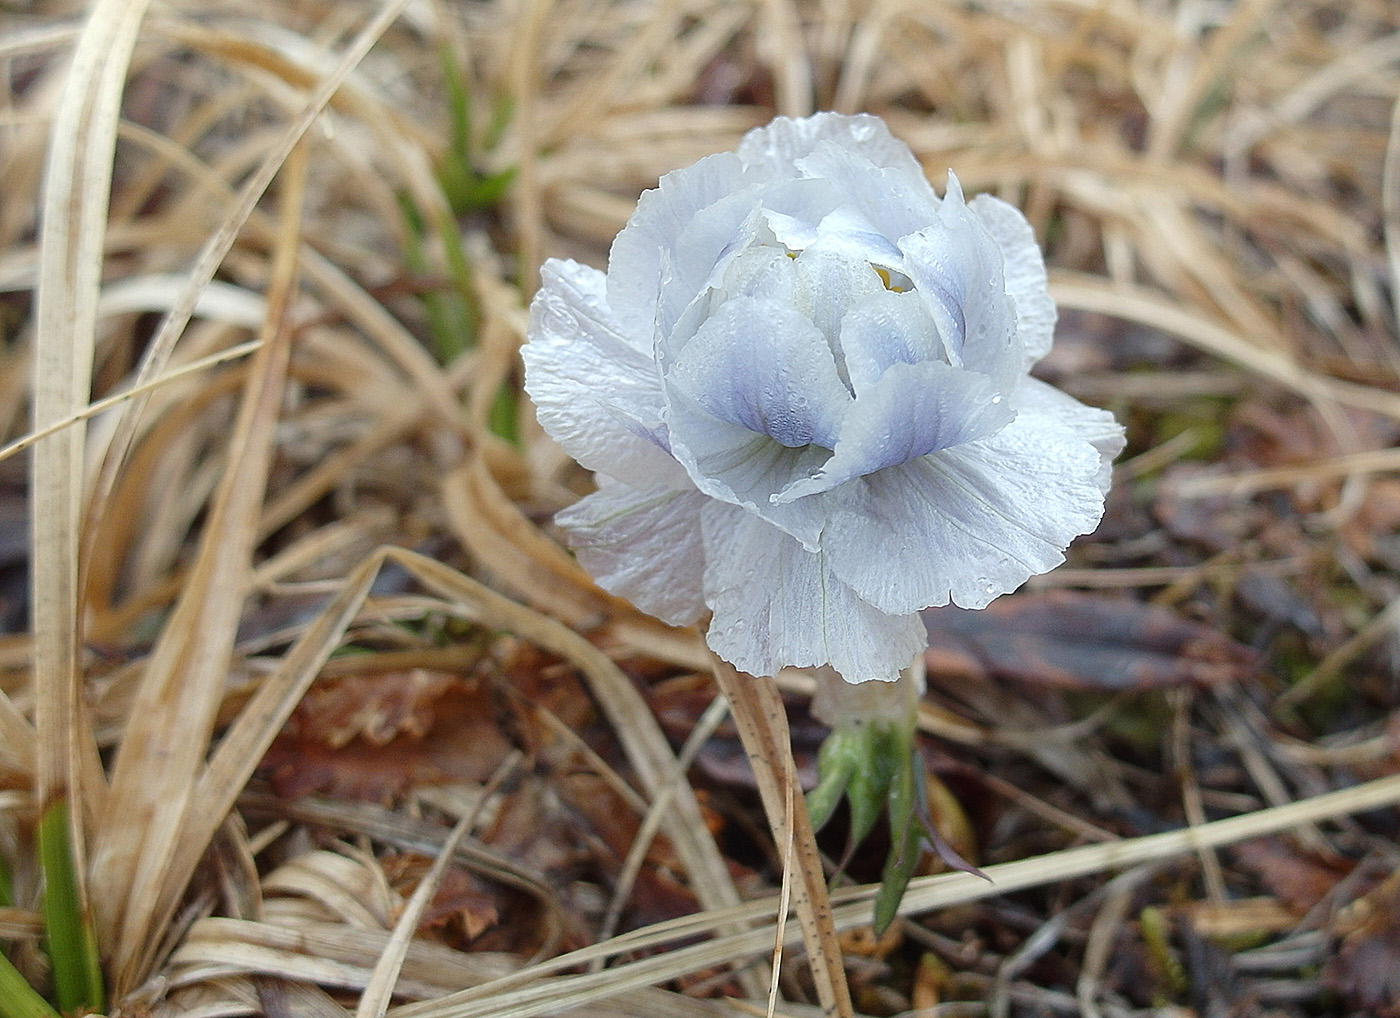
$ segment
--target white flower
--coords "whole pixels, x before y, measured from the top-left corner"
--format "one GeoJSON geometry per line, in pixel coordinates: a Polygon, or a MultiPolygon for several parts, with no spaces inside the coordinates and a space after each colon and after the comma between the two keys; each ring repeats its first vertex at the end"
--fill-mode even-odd
{"type": "Polygon", "coordinates": [[[746,135],[737,152],[713,155],[661,179],[614,241],[607,274],[570,261],[547,261],[524,347],[527,387],[544,428],[584,466],[598,473],[599,489],[557,517],[581,561],[601,585],[670,624],[690,624],[712,611],[707,638],[711,648],[744,672],[771,675],[784,666],[830,665],[850,682],[894,678],[927,643],[917,610],[950,602],[975,609],[1060,563],[1069,541],[1096,528],[1122,431],[1112,418],[1027,375],[1049,348],[1056,315],[1032,229],[1018,210],[986,194],[965,202],[955,176],[940,202],[910,151],[875,117],[822,114],[799,120],[780,118],[746,135]]]}

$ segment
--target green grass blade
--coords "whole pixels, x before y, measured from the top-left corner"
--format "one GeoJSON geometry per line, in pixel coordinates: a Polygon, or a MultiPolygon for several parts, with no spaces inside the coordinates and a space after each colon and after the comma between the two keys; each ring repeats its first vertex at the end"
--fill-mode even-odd
{"type": "Polygon", "coordinates": [[[69,839],[68,809],[66,801],[60,800],[51,804],[44,812],[38,828],[39,855],[45,882],[43,909],[56,996],[60,1009],[65,1012],[84,1010],[101,1013],[106,1011],[105,992],[95,934],[90,919],[82,909],[69,839]]]}
{"type": "Polygon", "coordinates": [[[59,1018],[58,1014],[28,983],[5,955],[0,952],[0,1018],[59,1018]]]}

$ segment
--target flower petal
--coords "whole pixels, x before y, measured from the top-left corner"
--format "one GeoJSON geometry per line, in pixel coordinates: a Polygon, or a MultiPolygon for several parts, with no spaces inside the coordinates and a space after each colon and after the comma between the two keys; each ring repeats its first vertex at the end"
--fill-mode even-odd
{"type": "Polygon", "coordinates": [[[670,625],[689,625],[706,612],[702,586],[704,559],[700,523],[701,508],[712,500],[695,490],[677,490],[661,486],[636,488],[599,476],[600,489],[559,513],[555,521],[565,530],[579,561],[602,587],[670,625]]]}
{"type": "Polygon", "coordinates": [[[1016,305],[1006,291],[1001,248],[983,224],[965,205],[957,178],[950,171],[947,195],[940,207],[937,224],[899,240],[899,246],[907,258],[903,269],[923,296],[938,328],[951,362],[988,375],[1007,392],[1025,371],[1025,357],[1017,333],[1016,305]]]}
{"type": "Polygon", "coordinates": [[[661,381],[649,351],[642,353],[625,339],[604,298],[604,274],[575,262],[550,259],[542,268],[542,285],[531,304],[527,343],[521,351],[526,370],[525,387],[535,404],[539,422],[559,444],[585,467],[650,484],[662,481],[689,486],[688,480],[669,454],[661,381]]]}
{"type": "Polygon", "coordinates": [[[825,139],[813,148],[811,153],[797,160],[797,166],[805,176],[830,181],[847,200],[842,213],[828,218],[822,231],[839,235],[849,233],[856,242],[854,250],[868,250],[878,263],[887,264],[883,259],[899,258],[893,240],[926,228],[934,222],[939,204],[921,168],[915,161],[914,169],[881,167],[859,152],[825,139]]]}
{"type": "Polygon", "coordinates": [[[821,334],[798,311],[787,305],[746,297],[726,301],[709,317],[672,363],[665,377],[671,449],[698,488],[715,498],[749,509],[814,548],[823,523],[819,504],[773,506],[771,497],[794,481],[812,474],[830,457],[843,413],[851,398],[837,376],[833,356],[821,334]]]}
{"type": "Polygon", "coordinates": [[[707,412],[720,419],[773,439],[792,450],[815,444],[830,449],[835,445],[842,414],[851,399],[838,377],[832,353],[821,333],[789,303],[739,296],[723,303],[706,319],[669,368],[665,379],[668,392],[682,391],[707,412]]]}
{"type": "Polygon", "coordinates": [[[1050,351],[1057,314],[1055,305],[1047,290],[1047,276],[1043,256],[1031,226],[1022,213],[1013,206],[990,195],[980,193],[967,206],[981,221],[1000,247],[1003,254],[1006,290],[1015,303],[1019,338],[1024,348],[1027,369],[1050,351]]]}
{"type": "Polygon", "coordinates": [[[937,328],[922,296],[914,291],[899,293],[880,288],[851,308],[840,325],[839,344],[851,384],[858,396],[896,363],[913,364],[929,361],[947,362],[948,358],[937,328]]]}
{"type": "MultiPolygon", "coordinates": [[[[825,140],[858,154],[876,166],[893,168],[912,179],[925,180],[924,172],[907,145],[894,137],[881,119],[865,114],[851,116],[827,112],[800,119],[778,117],[764,127],[749,131],[740,143],[738,155],[745,165],[762,168],[775,176],[795,175],[797,161],[810,154],[825,140]]],[[[933,198],[932,189],[928,187],[928,197],[933,198]]]]}
{"type": "Polygon", "coordinates": [[[987,377],[937,362],[896,363],[860,393],[845,416],[833,455],[814,476],[797,481],[773,497],[776,503],[785,504],[812,494],[829,491],[845,482],[937,452],[991,436],[1009,424],[1016,414],[987,377]]]}
{"type": "Polygon", "coordinates": [[[740,508],[711,502],[701,513],[706,560],[704,583],[706,601],[714,613],[706,639],[713,650],[741,670],[754,675],[772,675],[785,666],[831,665],[850,682],[895,678],[927,644],[927,635],[916,615],[890,616],[870,606],[833,575],[820,553],[808,552],[796,541],[740,508]]]}
{"type": "Polygon", "coordinates": [[[843,322],[852,309],[868,298],[886,292],[879,275],[872,266],[861,260],[854,260],[819,243],[802,251],[793,261],[795,276],[794,302],[799,311],[822,332],[831,348],[839,355],[843,322]]]}
{"type": "Polygon", "coordinates": [[[863,598],[884,611],[901,613],[951,602],[965,608],[980,608],[1063,561],[1063,551],[1074,537],[1092,531],[1102,517],[1103,495],[1099,480],[1102,456],[1073,424],[1033,407],[1018,407],[1017,418],[995,435],[871,474],[826,496],[827,520],[821,542],[833,570],[863,598]]]}
{"type": "Polygon", "coordinates": [[[746,187],[697,213],[663,253],[665,266],[654,316],[657,335],[668,336],[678,319],[700,292],[725,274],[729,262],[753,244],[778,243],[772,222],[817,224],[840,204],[840,195],[827,180],[793,179],[746,187]]]}
{"type": "Polygon", "coordinates": [[[1010,398],[1013,407],[1053,418],[1072,429],[1099,452],[1101,459],[1097,480],[1102,491],[1107,494],[1112,480],[1112,462],[1122,451],[1126,443],[1125,431],[1110,412],[1084,404],[1073,397],[1038,379],[1027,377],[1010,398]]]}
{"type": "Polygon", "coordinates": [[[734,153],[719,153],[703,158],[691,166],[662,176],[657,188],[644,192],[628,223],[615,239],[609,255],[607,299],[624,333],[640,345],[649,346],[653,336],[658,297],[665,269],[665,255],[698,213],[755,181],[762,173],[749,173],[734,153]]]}

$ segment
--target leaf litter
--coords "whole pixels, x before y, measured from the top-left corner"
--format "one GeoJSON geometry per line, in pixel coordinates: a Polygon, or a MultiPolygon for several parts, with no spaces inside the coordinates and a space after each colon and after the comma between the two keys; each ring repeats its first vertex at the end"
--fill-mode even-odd
{"type": "MultiPolygon", "coordinates": [[[[2,438],[35,447],[1,462],[5,636],[0,644],[0,947],[24,976],[47,992],[33,829],[50,795],[72,797],[80,879],[94,918],[114,1014],[348,1014],[373,981],[394,1015],[762,1015],[784,853],[772,843],[733,729],[722,724],[682,770],[677,754],[716,696],[703,648],[590,586],[547,522],[590,482],[541,436],[521,396],[515,355],[536,267],[546,254],[599,263],[642,189],[779,113],[865,109],[885,117],[938,182],[946,169],[1025,208],[1046,247],[1063,322],[1045,376],[1128,423],[1130,439],[1104,525],[1060,570],[982,613],[932,612],[922,743],[939,830],[997,884],[925,870],[886,941],[862,940],[880,846],[856,853],[833,892],[843,957],[804,958],[790,923],[776,1014],[813,1014],[822,972],[843,964],[858,1014],[1394,1014],[1397,731],[1400,364],[1397,341],[1400,61],[1393,4],[1288,0],[1223,4],[879,4],[862,11],[800,1],[680,0],[676,3],[165,5],[158,10],[49,0],[10,11],[0,32],[0,306],[2,438]],[[393,932],[458,824],[464,831],[397,957],[393,932]],[[80,36],[99,65],[66,60],[80,36]]],[[[801,781],[819,736],[802,675],[782,676],[801,781]]],[[[829,872],[845,850],[839,821],[820,838],[829,872]]]]}

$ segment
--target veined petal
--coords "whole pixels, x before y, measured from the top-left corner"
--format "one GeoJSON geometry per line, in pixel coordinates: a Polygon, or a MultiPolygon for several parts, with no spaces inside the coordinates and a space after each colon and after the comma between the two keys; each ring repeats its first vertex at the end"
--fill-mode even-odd
{"type": "Polygon", "coordinates": [[[666,337],[698,293],[725,273],[728,263],[750,245],[776,239],[771,220],[818,223],[841,203],[840,195],[828,181],[812,179],[790,179],[746,187],[695,214],[664,252],[665,267],[655,308],[655,329],[659,336],[666,337]]]}
{"type": "Polygon", "coordinates": [[[979,608],[1062,562],[1064,550],[1075,536],[1093,531],[1102,516],[1101,453],[1073,427],[1048,414],[1020,408],[1017,418],[995,435],[888,468],[830,493],[826,498],[827,520],[821,541],[833,570],[866,600],[886,612],[901,613],[952,602],[963,608],[979,608]]]}
{"type": "Polygon", "coordinates": [[[1047,276],[1043,256],[1030,224],[1017,208],[993,196],[981,193],[968,203],[968,207],[981,221],[1000,247],[1003,255],[1006,291],[1015,302],[1018,334],[1024,349],[1026,368],[1030,367],[1050,351],[1057,314],[1055,305],[1047,290],[1047,276]]]}
{"type": "Polygon", "coordinates": [[[851,384],[858,396],[896,363],[915,364],[927,361],[949,362],[936,326],[921,295],[913,291],[898,293],[880,287],[852,307],[841,322],[839,343],[851,384]]]}
{"type": "Polygon", "coordinates": [[[670,456],[664,423],[664,400],[660,378],[651,356],[636,349],[623,336],[605,301],[603,273],[577,263],[551,260],[542,267],[542,284],[531,305],[527,343],[521,351],[526,370],[525,387],[535,404],[539,422],[566,451],[588,469],[606,471],[620,478],[689,485],[684,473],[670,456]]]}
{"type": "Polygon", "coordinates": [[[1122,451],[1126,443],[1124,429],[1108,411],[1084,404],[1053,386],[1038,379],[1027,377],[1009,399],[1013,408],[1051,418],[1071,429],[1099,452],[1101,459],[1097,480],[1102,491],[1106,494],[1110,488],[1112,476],[1112,462],[1122,451]]]}
{"type": "Polygon", "coordinates": [[[987,374],[1004,390],[1013,389],[1015,380],[1025,372],[1025,357],[1017,332],[1016,305],[1006,291],[1002,250],[984,225],[965,205],[957,178],[950,171],[947,195],[939,209],[938,221],[929,228],[900,239],[899,245],[906,259],[903,271],[912,279],[937,324],[952,363],[987,374]]]}
{"type": "Polygon", "coordinates": [[[556,521],[566,532],[579,561],[602,587],[670,625],[687,625],[696,621],[705,611],[702,585],[704,558],[700,521],[701,508],[712,500],[694,489],[678,490],[662,486],[635,488],[599,475],[600,489],[556,515],[556,521]]]}
{"type": "Polygon", "coordinates": [[[851,398],[838,377],[832,353],[821,333],[790,304],[741,296],[724,302],[706,319],[690,342],[680,351],[665,377],[667,392],[682,391],[709,414],[794,449],[816,444],[830,449],[835,444],[842,416],[851,398]]]}
{"type": "Polygon", "coordinates": [[[795,277],[794,302],[799,311],[823,334],[835,358],[838,373],[843,383],[850,387],[851,381],[847,373],[841,337],[843,322],[853,306],[878,293],[886,292],[879,276],[873,267],[861,260],[851,259],[818,244],[801,252],[792,263],[795,277]]]}
{"type": "Polygon", "coordinates": [[[1016,413],[987,377],[937,362],[896,363],[860,393],[845,416],[833,455],[815,475],[795,482],[773,498],[776,504],[784,504],[837,487],[845,482],[943,450],[957,447],[995,434],[1012,421],[1016,413]]]}
{"type": "MultiPolygon", "coordinates": [[[[889,168],[880,166],[861,153],[829,140],[823,140],[807,155],[797,160],[796,165],[805,176],[831,181],[846,200],[846,209],[859,214],[850,219],[855,234],[872,232],[882,240],[885,257],[898,256],[893,240],[927,228],[937,217],[938,202],[921,168],[911,171],[905,167],[889,168]],[[860,229],[860,223],[869,224],[865,229],[860,229]]],[[[840,217],[830,220],[829,229],[839,233],[843,225],[840,217]]]]}
{"type": "Polygon", "coordinates": [[[639,346],[650,348],[654,331],[658,297],[665,268],[666,255],[698,213],[767,175],[748,171],[734,153],[719,153],[703,158],[691,166],[662,176],[657,188],[644,192],[626,227],[615,238],[609,257],[607,299],[624,333],[639,346]]]}
{"type": "Polygon", "coordinates": [[[797,479],[811,475],[831,456],[830,450],[820,447],[788,448],[769,437],[719,419],[700,408],[686,395],[678,392],[670,408],[670,422],[687,436],[685,443],[675,442],[673,451],[697,488],[712,498],[747,509],[800,541],[806,548],[815,549],[819,543],[824,520],[823,508],[817,499],[782,505],[772,504],[772,496],[797,479]]]}
{"type": "Polygon", "coordinates": [[[714,613],[706,639],[713,650],[741,670],[754,675],[772,675],[785,666],[831,665],[849,682],[895,678],[927,644],[927,635],[916,615],[890,616],[867,604],[833,574],[820,552],[807,551],[796,541],[741,508],[711,502],[701,513],[706,560],[704,583],[706,601],[714,613]]]}
{"type": "Polygon", "coordinates": [[[766,126],[747,132],[738,149],[739,158],[748,166],[760,167],[776,176],[795,174],[797,161],[810,154],[825,140],[855,152],[876,166],[892,168],[913,180],[924,181],[928,197],[936,203],[932,190],[926,183],[923,170],[906,144],[892,136],[882,120],[866,114],[851,116],[824,111],[810,117],[799,119],[779,117],[766,126]]]}

